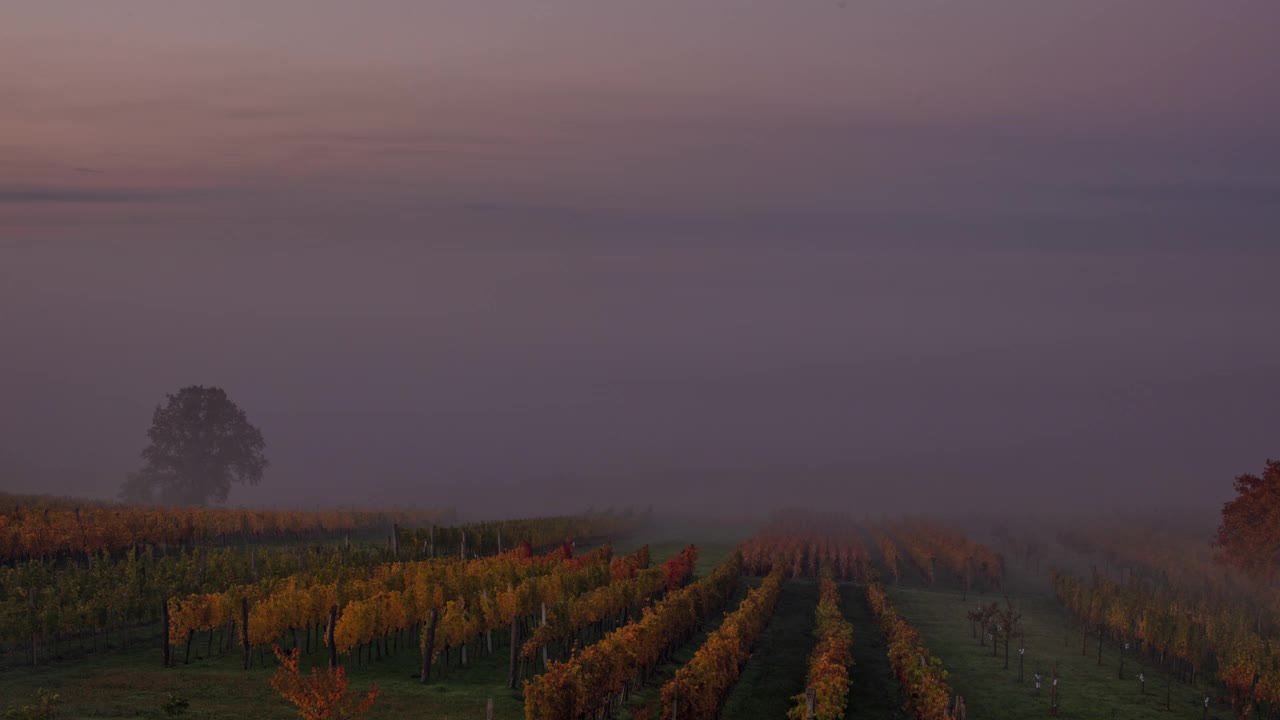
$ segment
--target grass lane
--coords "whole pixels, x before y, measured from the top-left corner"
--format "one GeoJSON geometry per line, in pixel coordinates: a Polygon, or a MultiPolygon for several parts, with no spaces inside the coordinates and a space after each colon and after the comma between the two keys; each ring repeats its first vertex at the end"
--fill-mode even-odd
{"type": "Polygon", "coordinates": [[[854,663],[850,670],[851,682],[846,720],[895,720],[906,717],[902,709],[899,685],[889,664],[885,638],[866,601],[865,586],[842,583],[840,587],[843,612],[854,628],[852,652],[854,663]]]}
{"type": "Polygon", "coordinates": [[[818,597],[816,581],[792,579],[784,583],[773,615],[758,641],[736,684],[726,699],[722,711],[722,717],[738,720],[781,720],[794,704],[793,697],[804,692],[808,658],[814,644],[814,614],[818,597]]]}

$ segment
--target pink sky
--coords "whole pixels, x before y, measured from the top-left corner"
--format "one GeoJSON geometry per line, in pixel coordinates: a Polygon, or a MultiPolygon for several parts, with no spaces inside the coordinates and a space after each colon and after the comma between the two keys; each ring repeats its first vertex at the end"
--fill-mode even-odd
{"type": "Polygon", "coordinates": [[[974,169],[997,183],[1125,179],[1142,183],[1196,163],[1207,181],[1262,171],[1213,156],[1213,142],[1274,141],[1280,66],[1274,47],[1280,12],[1273,3],[1136,2],[968,3],[508,2],[126,2],[39,2],[10,4],[0,25],[0,176],[9,188],[258,193],[264,187],[337,194],[377,186],[376,194],[425,196],[449,202],[491,200],[635,207],[726,208],[745,202],[787,209],[832,203],[819,189],[834,183],[853,189],[919,184],[924,175],[949,187],[915,192],[907,206],[961,190],[974,169]],[[1085,152],[1051,153],[1062,142],[1087,144],[1085,152]],[[1107,142],[1133,145],[1111,160],[1107,142]],[[1019,143],[1050,155],[1026,158],[1019,143]]]}

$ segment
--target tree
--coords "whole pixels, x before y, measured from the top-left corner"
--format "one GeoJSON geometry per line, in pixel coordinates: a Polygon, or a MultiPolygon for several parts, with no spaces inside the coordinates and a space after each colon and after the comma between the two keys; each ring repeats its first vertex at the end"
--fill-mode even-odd
{"type": "MultiPolygon", "coordinates": [[[[977,637],[980,641],[980,646],[985,646],[989,629],[999,618],[999,606],[994,602],[984,606],[979,606],[977,610],[966,613],[971,622],[976,622],[980,630],[977,637]]],[[[992,631],[993,643],[993,656],[998,639],[992,631]]]]}
{"type": "Polygon", "coordinates": [[[1221,524],[1218,529],[1216,543],[1226,561],[1243,571],[1259,583],[1270,585],[1280,567],[1280,461],[1267,460],[1262,476],[1247,474],[1237,477],[1234,485],[1237,496],[1223,506],[1221,524]]]}
{"type": "Polygon", "coordinates": [[[1000,630],[1000,635],[1004,641],[1005,648],[1004,669],[1008,670],[1010,641],[1023,635],[1022,614],[1013,604],[1006,594],[1005,601],[1005,607],[1001,609],[996,609],[994,615],[997,621],[997,626],[1000,630]]]}
{"type": "Polygon", "coordinates": [[[279,662],[279,667],[270,681],[271,686],[284,698],[294,704],[303,720],[353,720],[364,717],[380,693],[375,684],[364,696],[349,692],[349,682],[342,667],[331,669],[312,668],[310,676],[302,675],[299,668],[300,651],[296,647],[286,654],[277,646],[273,646],[274,652],[279,662]]]}
{"type": "Polygon", "coordinates": [[[219,387],[190,386],[168,395],[166,405],[156,407],[148,434],[150,444],[140,453],[146,465],[141,470],[130,475],[121,488],[121,498],[131,502],[149,502],[155,500],[158,491],[161,502],[182,505],[205,505],[209,500],[226,501],[232,482],[258,485],[269,462],[263,454],[265,443],[261,432],[249,422],[245,414],[219,387]]]}

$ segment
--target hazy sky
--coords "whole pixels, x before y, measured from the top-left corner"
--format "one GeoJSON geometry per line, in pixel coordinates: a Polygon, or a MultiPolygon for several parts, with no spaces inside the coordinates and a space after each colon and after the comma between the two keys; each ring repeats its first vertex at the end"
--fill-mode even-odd
{"type": "Polygon", "coordinates": [[[1230,492],[1230,478],[1280,454],[1280,3],[1194,0],[917,2],[535,1],[0,2],[0,489],[109,495],[138,461],[152,407],[183,384],[222,385],[264,431],[273,465],[262,489],[232,492],[233,503],[459,504],[466,512],[564,509],[626,501],[738,507],[813,502],[873,510],[1218,503],[1230,492]]]}

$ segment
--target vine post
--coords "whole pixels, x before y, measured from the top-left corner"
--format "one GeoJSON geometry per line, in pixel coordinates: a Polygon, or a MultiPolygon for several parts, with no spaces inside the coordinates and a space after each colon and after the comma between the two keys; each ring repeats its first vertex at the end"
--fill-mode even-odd
{"type": "Polygon", "coordinates": [[[162,646],[162,653],[163,667],[170,667],[170,624],[169,605],[166,599],[162,604],[161,612],[162,632],[161,638],[162,646]]]}
{"type": "Polygon", "coordinates": [[[519,620],[518,615],[513,615],[511,623],[510,640],[510,662],[508,684],[508,689],[516,689],[517,669],[519,629],[519,620]]]}
{"type": "Polygon", "coordinates": [[[430,676],[431,667],[438,621],[438,608],[432,608],[430,613],[427,633],[422,650],[422,660],[420,678],[420,683],[427,683],[430,676]]]}
{"type": "Polygon", "coordinates": [[[249,641],[248,627],[249,605],[247,597],[241,597],[241,637],[243,656],[243,669],[248,670],[250,666],[251,656],[251,651],[249,641]]]}
{"type": "Polygon", "coordinates": [[[335,632],[338,609],[337,604],[331,606],[329,613],[329,621],[326,630],[326,642],[328,649],[329,663],[330,670],[338,668],[338,661],[336,644],[335,639],[335,632]]]}

